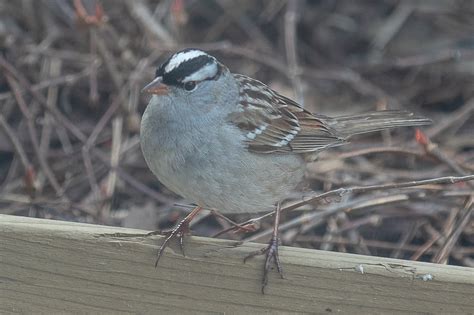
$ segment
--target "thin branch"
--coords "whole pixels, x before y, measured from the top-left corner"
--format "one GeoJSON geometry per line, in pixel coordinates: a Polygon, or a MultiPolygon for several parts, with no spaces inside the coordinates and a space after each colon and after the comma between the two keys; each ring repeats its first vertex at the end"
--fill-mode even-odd
{"type": "Polygon", "coordinates": [[[290,79],[293,85],[293,89],[297,100],[300,104],[304,106],[304,102],[303,87],[301,80],[301,70],[299,69],[297,43],[297,20],[298,16],[297,12],[299,3],[304,3],[296,0],[290,0],[287,4],[287,9],[284,18],[284,34],[286,54],[288,63],[289,73],[290,79]]]}
{"type": "Polygon", "coordinates": [[[37,90],[32,88],[32,86],[24,76],[20,72],[16,70],[14,66],[10,64],[7,60],[0,55],[0,67],[7,73],[16,78],[20,85],[27,89],[42,106],[47,110],[52,113],[56,120],[59,122],[68,130],[78,139],[85,143],[86,137],[82,131],[78,128],[66,117],[58,110],[54,107],[49,107],[47,101],[43,95],[37,90]]]}
{"type": "Polygon", "coordinates": [[[132,16],[141,26],[144,31],[155,37],[158,42],[166,44],[175,44],[175,41],[173,37],[164,26],[159,23],[153,16],[152,12],[148,8],[145,3],[141,0],[134,1],[126,1],[124,2],[127,6],[132,16]]]}
{"type": "Polygon", "coordinates": [[[449,128],[455,125],[459,121],[466,119],[466,117],[470,117],[474,112],[474,98],[471,98],[461,107],[455,111],[449,114],[443,115],[443,119],[437,122],[427,130],[426,134],[431,138],[435,138],[444,131],[449,128]]]}
{"type": "MultiPolygon", "coordinates": [[[[49,79],[38,83],[31,86],[31,90],[38,92],[44,89],[61,85],[71,85],[84,78],[91,74],[91,68],[86,68],[86,69],[77,73],[72,74],[68,74],[49,79]]],[[[5,92],[0,94],[0,101],[4,101],[9,99],[14,96],[12,92],[5,92]]],[[[24,89],[20,91],[22,94],[26,93],[24,89]]]]}
{"type": "Polygon", "coordinates": [[[20,141],[13,130],[11,128],[6,120],[2,114],[0,112],[0,126],[4,131],[11,143],[15,151],[19,157],[23,167],[25,169],[25,173],[31,166],[31,164],[20,141]]]}
{"type": "Polygon", "coordinates": [[[106,180],[105,193],[106,199],[106,203],[101,207],[100,216],[103,222],[107,222],[110,216],[111,200],[114,194],[117,180],[117,168],[119,164],[121,147],[122,146],[123,118],[122,116],[118,116],[113,119],[112,125],[112,147],[110,157],[110,168],[108,176],[106,180]]]}
{"type": "Polygon", "coordinates": [[[376,153],[394,153],[412,155],[419,157],[423,157],[425,155],[422,151],[418,150],[401,147],[389,146],[383,146],[381,147],[373,147],[356,150],[353,150],[349,152],[345,152],[337,154],[337,159],[345,159],[363,155],[366,155],[376,153]]]}
{"type": "Polygon", "coordinates": [[[60,185],[50,168],[45,158],[40,149],[40,145],[36,136],[36,131],[32,115],[28,108],[25,101],[23,97],[19,91],[19,87],[17,82],[13,78],[10,74],[6,73],[5,76],[14,94],[20,109],[26,119],[28,131],[32,142],[34,151],[38,158],[39,163],[41,168],[45,174],[55,191],[58,196],[62,196],[64,192],[63,188],[60,185]]]}
{"type": "Polygon", "coordinates": [[[445,263],[460,235],[470,220],[471,215],[474,209],[474,194],[466,199],[463,209],[461,212],[461,216],[458,221],[458,224],[446,240],[446,241],[438,252],[433,259],[433,262],[440,263],[445,263]]]}
{"type": "MultiPolygon", "coordinates": [[[[377,185],[363,186],[358,186],[347,188],[341,188],[333,190],[320,194],[316,194],[313,196],[304,198],[304,200],[289,205],[281,209],[281,211],[288,211],[296,209],[302,206],[322,199],[326,199],[330,197],[337,196],[341,197],[349,194],[381,190],[413,187],[434,184],[452,184],[460,182],[464,182],[474,180],[474,175],[467,176],[458,177],[450,176],[424,180],[395,183],[377,185]]],[[[310,214],[306,214],[303,219],[297,218],[281,225],[280,230],[282,231],[292,226],[295,226],[300,220],[308,222],[316,218],[329,216],[350,205],[346,204],[338,207],[330,208],[323,212],[317,212],[310,214]]],[[[253,218],[239,225],[245,226],[261,220],[274,214],[274,210],[257,218],[253,218]]],[[[253,241],[262,237],[269,235],[269,233],[263,232],[246,239],[246,241],[253,241]]],[[[400,201],[397,197],[395,201],[400,201]]]]}
{"type": "Polygon", "coordinates": [[[318,200],[325,199],[329,197],[336,196],[341,197],[348,194],[359,193],[380,190],[403,188],[413,187],[426,185],[439,184],[454,184],[460,182],[465,182],[469,181],[474,180],[474,175],[467,175],[458,177],[452,176],[442,177],[431,179],[412,181],[407,182],[395,183],[376,185],[362,186],[358,186],[347,188],[341,188],[330,191],[320,194],[315,195],[310,197],[303,198],[303,200],[282,208],[282,211],[287,211],[295,209],[318,200]]]}

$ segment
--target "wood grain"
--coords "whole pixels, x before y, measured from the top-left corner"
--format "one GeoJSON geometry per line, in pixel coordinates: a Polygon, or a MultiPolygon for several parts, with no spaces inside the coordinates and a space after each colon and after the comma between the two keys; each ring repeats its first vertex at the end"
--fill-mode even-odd
{"type": "Polygon", "coordinates": [[[262,244],[249,243],[237,246],[231,241],[194,237],[186,238],[187,257],[183,257],[175,246],[167,250],[158,267],[154,268],[155,254],[162,237],[142,237],[146,231],[12,216],[0,215],[0,313],[138,313],[142,314],[167,312],[178,313],[232,314],[239,313],[305,313],[328,314],[333,313],[362,314],[399,313],[472,314],[474,307],[474,270],[468,268],[287,247],[281,247],[280,253],[286,279],[280,279],[276,271],[271,273],[266,295],[259,293],[263,258],[257,258],[243,264],[243,258],[250,252],[261,248],[262,244]],[[422,275],[431,275],[433,280],[423,281],[422,275]]]}

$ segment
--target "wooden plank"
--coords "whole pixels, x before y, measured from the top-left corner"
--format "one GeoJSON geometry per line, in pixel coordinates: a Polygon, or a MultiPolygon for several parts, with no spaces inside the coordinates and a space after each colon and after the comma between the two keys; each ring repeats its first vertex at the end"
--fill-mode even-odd
{"type": "Polygon", "coordinates": [[[182,313],[322,313],[327,314],[340,312],[353,314],[408,313],[472,314],[474,307],[474,270],[468,268],[287,247],[281,247],[280,252],[286,279],[280,279],[275,271],[271,273],[266,295],[259,293],[263,258],[257,258],[243,264],[242,259],[249,253],[262,247],[262,244],[251,243],[238,246],[232,241],[193,237],[187,239],[187,257],[183,257],[175,246],[167,250],[158,268],[154,268],[155,254],[162,237],[118,237],[112,233],[142,234],[146,231],[39,219],[0,215],[0,313],[78,312],[105,313],[157,313],[167,311],[182,313]],[[422,281],[422,275],[432,275],[432,280],[422,281]],[[363,273],[357,270],[358,266],[363,266],[363,273]]]}

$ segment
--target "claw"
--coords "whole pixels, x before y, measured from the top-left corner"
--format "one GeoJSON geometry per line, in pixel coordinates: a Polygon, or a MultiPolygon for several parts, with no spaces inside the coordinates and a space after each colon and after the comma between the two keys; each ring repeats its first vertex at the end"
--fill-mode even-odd
{"type": "Polygon", "coordinates": [[[262,294],[265,294],[265,288],[268,283],[268,274],[271,268],[271,265],[274,264],[277,268],[277,270],[281,278],[284,279],[283,271],[279,257],[278,249],[279,243],[279,239],[272,237],[267,247],[261,249],[250,254],[244,258],[244,263],[249,259],[254,257],[260,255],[266,254],[265,261],[263,269],[263,275],[261,285],[262,285],[261,290],[262,294]]]}
{"type": "Polygon", "coordinates": [[[189,223],[202,209],[201,207],[195,207],[193,211],[186,216],[173,230],[162,233],[157,231],[151,232],[146,235],[148,236],[162,234],[167,235],[164,241],[161,245],[159,249],[157,254],[157,258],[155,262],[155,268],[157,267],[166,247],[168,247],[170,241],[175,238],[178,238],[180,249],[184,257],[185,256],[184,245],[184,234],[190,234],[189,223]]]}
{"type": "Polygon", "coordinates": [[[174,238],[178,238],[179,240],[180,248],[183,255],[184,256],[185,256],[184,251],[184,234],[189,231],[189,223],[185,221],[185,218],[184,220],[180,222],[176,228],[171,231],[165,233],[167,236],[163,243],[161,245],[158,252],[157,257],[155,264],[155,268],[156,268],[159,262],[160,258],[161,258],[166,247],[168,247],[168,243],[174,238]]]}
{"type": "Polygon", "coordinates": [[[249,259],[254,257],[260,255],[266,254],[265,261],[263,269],[262,285],[261,290],[262,294],[265,294],[265,288],[268,283],[268,274],[271,268],[272,264],[276,265],[278,273],[282,279],[284,279],[282,266],[279,257],[278,247],[280,242],[278,235],[278,230],[280,211],[280,204],[278,204],[276,210],[274,228],[272,238],[267,246],[261,249],[250,254],[244,258],[244,263],[249,259]]]}

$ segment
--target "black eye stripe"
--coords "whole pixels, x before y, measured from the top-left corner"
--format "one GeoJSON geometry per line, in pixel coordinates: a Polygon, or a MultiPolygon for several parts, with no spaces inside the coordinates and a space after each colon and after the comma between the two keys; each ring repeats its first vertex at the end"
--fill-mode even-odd
{"type": "Polygon", "coordinates": [[[166,64],[163,64],[159,67],[156,69],[155,75],[155,78],[163,75],[163,70],[167,63],[164,63],[166,64]]]}

